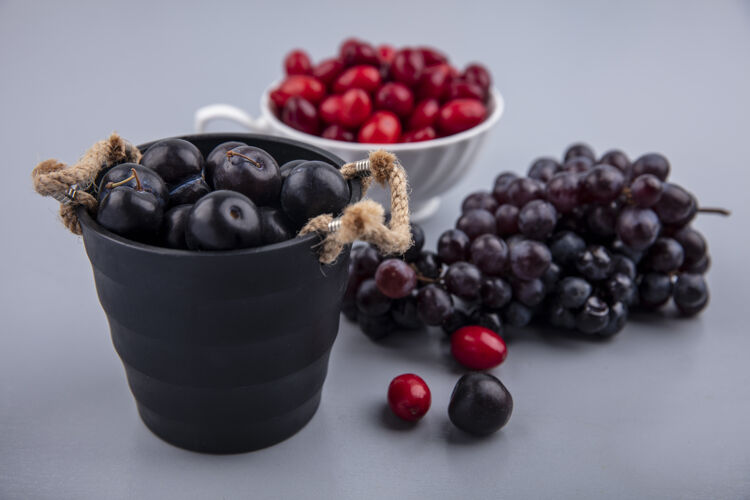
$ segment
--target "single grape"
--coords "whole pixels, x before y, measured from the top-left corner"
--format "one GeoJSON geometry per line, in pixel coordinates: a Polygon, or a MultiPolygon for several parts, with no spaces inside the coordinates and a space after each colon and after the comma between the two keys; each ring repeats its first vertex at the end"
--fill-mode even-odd
{"type": "Polygon", "coordinates": [[[630,196],[634,205],[644,208],[652,207],[659,201],[662,195],[664,186],[661,180],[653,174],[644,174],[634,179],[630,187],[630,196]]]}
{"type": "Polygon", "coordinates": [[[588,158],[593,161],[596,159],[595,153],[591,147],[586,144],[582,143],[574,143],[567,148],[564,154],[564,160],[566,162],[572,158],[579,157],[584,157],[588,158]]]}
{"type": "Polygon", "coordinates": [[[375,280],[377,287],[382,294],[392,299],[397,299],[408,296],[416,287],[417,283],[416,272],[407,263],[402,260],[394,258],[389,258],[380,263],[375,274],[375,280]]]}
{"type": "Polygon", "coordinates": [[[684,251],[684,257],[683,268],[689,268],[700,262],[706,256],[707,248],[707,242],[701,233],[690,227],[686,227],[675,233],[674,238],[682,247],[684,251]]]}
{"type": "Polygon", "coordinates": [[[610,303],[618,302],[631,303],[635,294],[635,285],[632,279],[627,275],[619,273],[612,274],[612,276],[605,280],[601,286],[601,291],[610,303]]]}
{"type": "Polygon", "coordinates": [[[414,263],[417,269],[419,275],[429,279],[436,280],[440,278],[442,267],[440,259],[436,253],[429,251],[423,250],[414,263]]]}
{"type": "Polygon", "coordinates": [[[412,239],[412,246],[404,253],[403,258],[406,262],[413,262],[418,258],[425,242],[425,237],[423,229],[418,225],[414,223],[410,223],[410,228],[412,239]]]}
{"type": "Polygon", "coordinates": [[[536,199],[543,199],[544,197],[545,187],[543,183],[537,180],[524,177],[514,179],[507,188],[508,203],[520,208],[530,201],[536,199]]]}
{"type": "Polygon", "coordinates": [[[618,236],[622,241],[626,245],[632,249],[638,251],[644,250],[654,243],[658,236],[661,229],[659,218],[653,210],[645,208],[630,207],[626,207],[620,214],[617,220],[616,231],[618,236]]]}
{"type": "Polygon", "coordinates": [[[430,284],[418,290],[417,303],[418,316],[426,325],[435,326],[439,326],[448,316],[451,312],[452,308],[452,301],[450,295],[437,285],[430,284]]]}
{"type": "Polygon", "coordinates": [[[614,167],[609,165],[596,165],[585,173],[582,179],[580,188],[582,197],[586,200],[601,203],[608,203],[616,199],[620,194],[625,184],[625,177],[621,171],[614,167]]]}
{"type": "Polygon", "coordinates": [[[607,205],[596,205],[591,208],[586,217],[587,226],[591,233],[596,235],[605,237],[614,235],[617,218],[619,214],[619,208],[616,203],[611,203],[607,205]]]}
{"type": "Polygon", "coordinates": [[[620,332],[626,324],[628,317],[628,307],[622,302],[615,302],[609,306],[609,316],[607,325],[598,335],[605,337],[610,337],[620,332]]]}
{"type": "Polygon", "coordinates": [[[443,321],[441,325],[443,332],[450,336],[457,330],[465,326],[469,325],[471,321],[469,316],[465,312],[455,307],[443,321]]]}
{"type": "Polygon", "coordinates": [[[545,273],[551,262],[551,254],[547,246],[540,242],[532,240],[525,240],[510,246],[510,256],[511,270],[516,277],[523,280],[532,280],[540,277],[545,273]]]}
{"type": "Polygon", "coordinates": [[[591,296],[586,301],[582,310],[577,313],[576,318],[576,328],[580,331],[587,334],[595,334],[601,332],[607,327],[609,320],[609,308],[605,302],[596,296],[591,296]]]}
{"type": "Polygon", "coordinates": [[[579,174],[571,172],[561,172],[553,176],[546,184],[546,197],[549,202],[552,203],[559,212],[566,213],[574,209],[579,203],[579,174]]]}
{"type": "Polygon", "coordinates": [[[682,222],[695,213],[696,203],[694,197],[680,186],[666,182],[663,186],[663,194],[653,208],[663,224],[676,224],[682,222]]]}
{"type": "Polygon", "coordinates": [[[590,283],[582,278],[570,276],[562,279],[559,283],[556,290],[558,303],[566,309],[576,309],[584,305],[586,301],[592,293],[592,287],[590,283]]]}
{"type": "Polygon", "coordinates": [[[496,177],[493,189],[493,196],[497,202],[497,203],[501,205],[509,202],[508,193],[508,189],[511,183],[519,177],[515,173],[509,172],[505,172],[500,174],[496,177]]]}
{"type": "Polygon", "coordinates": [[[471,241],[483,234],[495,234],[496,230],[496,222],[492,213],[482,209],[473,209],[461,215],[456,224],[456,228],[466,234],[471,241]]]}
{"type": "Polygon", "coordinates": [[[650,308],[656,308],[660,307],[666,303],[672,295],[673,287],[672,281],[669,275],[661,273],[649,273],[642,276],[638,289],[639,295],[639,304],[643,305],[650,308]]]}
{"type": "Polygon", "coordinates": [[[683,271],[700,274],[705,274],[709,269],[711,264],[711,260],[710,255],[706,254],[706,255],[693,265],[686,267],[683,271]]]}
{"type": "Polygon", "coordinates": [[[540,279],[544,285],[545,293],[549,293],[550,291],[554,289],[561,276],[562,272],[559,266],[555,262],[551,262],[550,266],[548,268],[545,272],[540,279]]]}
{"type": "Polygon", "coordinates": [[[592,245],[579,255],[576,261],[576,268],[585,278],[591,281],[597,281],[602,280],[611,274],[613,265],[611,256],[604,246],[598,245],[592,245]]]}
{"type": "Polygon", "coordinates": [[[591,158],[583,156],[579,156],[577,157],[573,157],[568,160],[566,160],[563,166],[563,172],[578,174],[586,172],[594,165],[594,161],[591,158]]]}
{"type": "Polygon", "coordinates": [[[518,280],[513,280],[513,294],[514,298],[524,305],[531,307],[537,306],[544,300],[545,294],[545,287],[543,282],[539,279],[529,280],[530,281],[518,280]]]}
{"type": "Polygon", "coordinates": [[[625,175],[626,179],[630,177],[632,168],[631,167],[631,162],[625,153],[617,149],[613,149],[603,154],[599,161],[600,164],[606,164],[611,165],[617,168],[625,175]]]}
{"type": "Polygon", "coordinates": [[[488,277],[483,279],[480,291],[480,295],[481,303],[487,307],[498,309],[503,307],[510,302],[513,296],[512,288],[508,282],[501,278],[495,277],[488,277]]]}
{"type": "Polygon", "coordinates": [[[515,327],[522,327],[529,324],[533,316],[531,309],[516,301],[512,301],[502,310],[502,318],[504,322],[515,327]]]}
{"type": "Polygon", "coordinates": [[[470,323],[473,325],[481,326],[490,330],[499,335],[502,333],[502,325],[503,325],[501,317],[499,313],[495,311],[480,308],[473,311],[470,317],[470,323]]]}
{"type": "Polygon", "coordinates": [[[575,314],[571,310],[567,309],[557,302],[550,307],[547,313],[550,324],[558,328],[571,329],[575,328],[576,322],[575,314]]]}
{"type": "Polygon", "coordinates": [[[659,178],[662,181],[666,181],[670,171],[670,165],[667,159],[663,155],[656,153],[648,153],[638,158],[633,164],[632,170],[634,178],[646,174],[652,174],[659,178]]]}
{"type": "Polygon", "coordinates": [[[703,276],[699,274],[682,273],[677,276],[674,286],[673,297],[675,304],[682,314],[689,316],[695,315],[704,309],[708,303],[709,295],[707,284],[703,276]]]}
{"type": "Polygon", "coordinates": [[[357,252],[352,254],[352,263],[351,274],[361,278],[368,278],[373,277],[381,260],[380,254],[374,246],[368,244],[357,247],[357,252]]]}
{"type": "Polygon", "coordinates": [[[374,279],[366,279],[361,284],[356,294],[356,303],[358,311],[363,315],[374,316],[381,316],[387,314],[391,306],[391,300],[379,290],[374,279]]]}
{"type": "Polygon", "coordinates": [[[675,240],[671,238],[659,237],[648,250],[645,256],[644,263],[647,268],[652,271],[668,273],[678,270],[682,265],[684,261],[684,251],[681,245],[675,240]]]}
{"type": "Polygon", "coordinates": [[[394,330],[395,326],[393,321],[390,315],[385,314],[377,316],[361,315],[358,317],[358,321],[360,328],[367,336],[373,340],[379,340],[389,335],[394,330]]]}
{"type": "Polygon", "coordinates": [[[555,159],[547,157],[539,158],[533,162],[529,168],[527,175],[530,178],[544,182],[548,182],[561,168],[560,164],[555,159]]]}
{"type": "Polygon", "coordinates": [[[571,231],[562,231],[554,236],[550,243],[549,248],[554,261],[563,266],[570,266],[574,265],[578,255],[586,249],[586,242],[577,234],[571,231]]]}
{"type": "Polygon", "coordinates": [[[407,329],[417,329],[423,326],[418,316],[417,307],[417,294],[415,290],[407,296],[393,302],[390,313],[393,320],[397,326],[407,329]]]}
{"type": "Polygon", "coordinates": [[[495,211],[496,229],[497,234],[502,236],[515,234],[519,232],[518,219],[519,210],[516,206],[508,204],[503,204],[495,211]]]}
{"type": "Polygon", "coordinates": [[[557,222],[557,212],[552,204],[543,200],[532,200],[524,205],[521,209],[518,215],[518,226],[521,233],[530,238],[542,240],[551,235],[557,222]]]}
{"type": "Polygon", "coordinates": [[[473,264],[466,262],[456,262],[449,266],[444,278],[447,290],[451,293],[461,298],[468,300],[474,300],[478,299],[482,282],[482,275],[479,269],[473,264]]]}
{"type": "Polygon", "coordinates": [[[622,274],[628,277],[632,280],[635,280],[637,272],[635,263],[631,259],[624,255],[620,254],[612,254],[612,270],[613,274],[622,274]]]}
{"type": "Polygon", "coordinates": [[[475,239],[470,246],[470,252],[471,260],[485,275],[500,275],[505,269],[507,264],[509,252],[507,244],[501,239],[494,235],[484,234],[475,239]]]}
{"type": "Polygon", "coordinates": [[[478,191],[468,195],[463,201],[462,206],[462,213],[475,209],[481,209],[486,210],[491,213],[495,212],[499,206],[492,194],[486,191],[478,191]]]}
{"type": "Polygon", "coordinates": [[[625,257],[631,261],[635,266],[639,263],[643,256],[644,252],[633,249],[625,244],[622,240],[616,239],[610,243],[609,247],[611,251],[621,255],[625,257]]]}
{"type": "Polygon", "coordinates": [[[463,231],[456,229],[451,229],[446,231],[439,237],[437,245],[437,252],[440,259],[443,263],[450,264],[459,261],[464,261],[467,257],[470,244],[469,237],[463,231]]]}

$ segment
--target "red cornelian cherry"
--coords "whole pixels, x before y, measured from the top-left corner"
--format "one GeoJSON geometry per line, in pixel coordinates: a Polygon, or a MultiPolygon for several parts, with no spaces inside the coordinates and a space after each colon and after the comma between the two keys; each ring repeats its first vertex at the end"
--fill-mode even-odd
{"type": "Polygon", "coordinates": [[[376,48],[381,63],[390,64],[395,56],[396,50],[394,47],[388,44],[382,44],[376,48]]]}
{"type": "Polygon", "coordinates": [[[449,86],[447,94],[448,99],[471,98],[485,101],[486,97],[485,91],[478,85],[474,83],[471,83],[461,78],[457,78],[452,80],[449,86]]]}
{"type": "Polygon", "coordinates": [[[414,142],[420,142],[435,139],[437,135],[433,127],[427,127],[423,128],[406,132],[402,135],[401,142],[407,143],[414,142]]]}
{"type": "Polygon", "coordinates": [[[420,98],[433,98],[441,100],[447,96],[452,78],[451,73],[451,67],[447,64],[438,64],[425,69],[422,76],[417,93],[420,98]]]}
{"type": "Polygon", "coordinates": [[[342,102],[342,97],[338,95],[332,95],[325,98],[319,105],[319,117],[326,123],[332,124],[333,123],[339,123],[343,105],[342,102]]]}
{"type": "Polygon", "coordinates": [[[331,124],[324,129],[320,137],[333,140],[338,140],[348,142],[354,142],[355,138],[354,133],[338,124],[331,124]]]}
{"type": "Polygon", "coordinates": [[[419,420],[426,414],[430,407],[431,403],[431,393],[429,388],[423,379],[415,374],[408,373],[397,376],[393,379],[389,385],[387,397],[389,406],[395,415],[404,420],[412,422],[419,420]]]}
{"type": "Polygon", "coordinates": [[[333,89],[335,93],[341,93],[353,88],[359,88],[369,92],[373,92],[379,87],[381,80],[381,76],[379,70],[373,66],[365,65],[358,65],[350,68],[343,72],[333,83],[333,89]]]}
{"type": "Polygon", "coordinates": [[[346,91],[341,97],[341,108],[339,112],[339,123],[345,127],[354,128],[363,123],[372,113],[372,102],[368,93],[361,89],[354,88],[346,91]]]}
{"type": "Polygon", "coordinates": [[[499,365],[507,358],[507,348],[505,342],[498,334],[487,328],[480,326],[465,326],[454,332],[451,337],[451,351],[454,358],[460,363],[468,368],[475,370],[487,370],[499,365]]]}
{"type": "Polygon", "coordinates": [[[401,82],[413,88],[418,84],[422,76],[425,66],[423,54],[418,50],[408,48],[397,51],[391,64],[390,73],[393,79],[401,82]]]}
{"type": "Polygon", "coordinates": [[[289,98],[283,108],[281,117],[283,122],[291,127],[306,133],[314,135],[318,134],[320,130],[320,123],[317,110],[314,104],[299,96],[294,96],[289,98]]]}
{"type": "Polygon", "coordinates": [[[425,66],[428,67],[439,64],[446,63],[448,59],[445,55],[436,49],[432,47],[425,47],[416,48],[422,54],[424,61],[425,66]]]}
{"type": "Polygon", "coordinates": [[[355,41],[350,41],[342,45],[340,53],[340,58],[347,67],[357,65],[379,65],[380,60],[375,49],[370,44],[357,40],[355,41]]]}
{"type": "Polygon", "coordinates": [[[363,124],[359,131],[358,140],[361,143],[397,143],[401,134],[401,125],[399,119],[394,113],[387,111],[377,111],[363,124]]]}
{"type": "Polygon", "coordinates": [[[450,135],[458,133],[471,128],[482,122],[487,117],[487,112],[486,108],[482,102],[476,99],[461,98],[452,100],[445,104],[440,110],[438,121],[438,127],[444,135],[450,135]]]}
{"type": "Polygon", "coordinates": [[[288,53],[284,61],[284,67],[287,75],[309,75],[312,69],[312,65],[309,56],[304,50],[297,49],[288,53]]]}
{"type": "Polygon", "coordinates": [[[344,71],[345,67],[342,61],[336,58],[330,58],[322,61],[312,68],[312,75],[322,82],[326,86],[330,86],[339,75],[344,71]]]}
{"type": "Polygon", "coordinates": [[[325,86],[317,79],[313,77],[305,75],[293,75],[285,79],[277,89],[279,93],[286,97],[279,102],[274,101],[277,106],[282,107],[286,104],[286,102],[290,97],[299,96],[314,104],[319,103],[325,95],[325,86]]]}
{"type": "Polygon", "coordinates": [[[385,84],[375,93],[375,105],[376,109],[391,111],[401,117],[407,117],[412,113],[414,106],[414,96],[412,92],[406,85],[396,82],[390,82],[385,84]]]}
{"type": "Polygon", "coordinates": [[[425,99],[417,104],[413,113],[408,122],[408,129],[413,130],[420,129],[426,127],[432,126],[436,123],[440,109],[440,102],[436,99],[425,99]]]}
{"type": "Polygon", "coordinates": [[[484,92],[488,94],[491,84],[491,77],[489,72],[486,67],[478,63],[474,63],[467,66],[464,70],[463,75],[463,79],[470,83],[473,83],[481,87],[484,92]]]}

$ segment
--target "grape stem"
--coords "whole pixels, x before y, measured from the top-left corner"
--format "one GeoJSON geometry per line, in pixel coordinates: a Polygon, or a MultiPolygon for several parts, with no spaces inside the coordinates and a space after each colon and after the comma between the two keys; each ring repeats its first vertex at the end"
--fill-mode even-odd
{"type": "Polygon", "coordinates": [[[415,271],[416,275],[418,281],[420,281],[428,283],[438,283],[440,282],[440,278],[436,279],[434,279],[421,275],[418,270],[415,264],[411,263],[408,265],[415,271]]]}
{"type": "Polygon", "coordinates": [[[137,181],[136,182],[136,191],[142,191],[143,189],[142,185],[135,169],[131,167],[131,176],[118,182],[108,182],[105,186],[105,188],[110,189],[124,185],[133,180],[137,181]]]}
{"type": "Polygon", "coordinates": [[[258,162],[243,154],[235,152],[231,150],[227,151],[226,155],[228,158],[232,158],[234,156],[238,156],[248,161],[253,164],[258,168],[262,168],[261,164],[258,162]]]}
{"type": "Polygon", "coordinates": [[[727,209],[714,207],[702,207],[697,210],[698,214],[699,213],[718,214],[716,215],[730,216],[732,212],[727,209]]]}

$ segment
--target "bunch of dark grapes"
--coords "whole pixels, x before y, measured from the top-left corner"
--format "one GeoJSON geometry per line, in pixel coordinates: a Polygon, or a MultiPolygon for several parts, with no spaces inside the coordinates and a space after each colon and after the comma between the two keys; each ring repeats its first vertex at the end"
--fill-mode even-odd
{"type": "Polygon", "coordinates": [[[662,154],[645,154],[632,163],[622,151],[612,150],[597,159],[591,147],[576,143],[567,149],[561,163],[551,157],[534,160],[525,178],[508,171],[497,175],[492,191],[479,191],[466,196],[456,226],[440,235],[436,253],[423,250],[424,236],[418,225],[412,227],[415,244],[404,256],[383,257],[370,245],[353,249],[349,284],[344,301],[344,313],[373,338],[381,338],[395,329],[441,326],[449,335],[464,325],[482,325],[500,334],[504,324],[520,327],[535,321],[597,337],[609,337],[624,329],[630,311],[636,309],[654,311],[672,302],[680,313],[687,316],[698,314],[707,304],[710,296],[704,276],[710,264],[705,237],[689,225],[698,212],[726,213],[722,210],[699,208],[694,195],[668,180],[671,165],[662,154]]]}

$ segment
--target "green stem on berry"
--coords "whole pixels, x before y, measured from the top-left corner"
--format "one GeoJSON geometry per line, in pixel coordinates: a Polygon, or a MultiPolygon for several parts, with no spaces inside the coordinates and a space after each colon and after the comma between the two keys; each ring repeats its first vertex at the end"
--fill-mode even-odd
{"type": "Polygon", "coordinates": [[[727,209],[714,207],[702,207],[697,210],[698,214],[699,213],[718,214],[716,215],[730,216],[731,212],[727,209]]]}
{"type": "Polygon", "coordinates": [[[262,168],[261,164],[247,156],[243,154],[235,152],[231,150],[227,151],[226,155],[228,158],[232,158],[234,156],[238,156],[250,162],[256,166],[258,168],[262,168]]]}
{"type": "Polygon", "coordinates": [[[143,190],[142,185],[135,169],[131,167],[131,176],[118,182],[110,182],[105,185],[105,188],[110,189],[124,185],[133,180],[137,181],[136,182],[136,190],[141,191],[143,190]]]}

